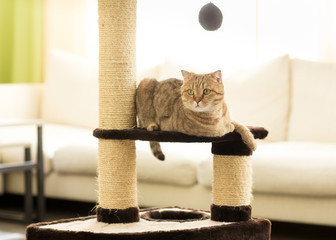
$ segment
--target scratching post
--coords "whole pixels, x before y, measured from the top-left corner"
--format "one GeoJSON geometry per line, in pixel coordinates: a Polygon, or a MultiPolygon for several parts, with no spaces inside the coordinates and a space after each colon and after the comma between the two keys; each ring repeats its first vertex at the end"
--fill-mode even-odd
{"type": "Polygon", "coordinates": [[[249,157],[245,156],[230,156],[214,155],[213,160],[213,183],[212,194],[211,219],[217,221],[233,222],[246,221],[251,219],[251,209],[250,205],[252,196],[252,170],[249,157]]]}
{"type": "MultiPolygon", "coordinates": [[[[250,205],[252,197],[252,168],[250,160],[250,156],[253,152],[242,140],[241,136],[226,142],[212,142],[213,164],[213,175],[211,215],[211,219],[216,221],[231,222],[236,222],[247,221],[251,219],[251,207],[250,205]]],[[[267,135],[259,135],[250,128],[251,133],[254,134],[254,138],[259,138],[263,139],[267,135]]]]}
{"type": "Polygon", "coordinates": [[[251,165],[248,157],[242,156],[226,156],[214,155],[213,162],[213,173],[214,171],[213,180],[213,204],[217,205],[236,206],[242,206],[250,204],[251,196],[252,178],[251,173],[251,165]]]}
{"type": "MultiPolygon", "coordinates": [[[[122,129],[131,128],[136,125],[135,120],[135,105],[136,73],[136,50],[135,46],[136,42],[136,0],[126,0],[122,1],[116,0],[98,0],[100,46],[99,59],[99,127],[103,129],[122,129]]],[[[139,220],[139,211],[137,205],[136,167],[135,152],[135,142],[131,140],[111,140],[99,139],[99,152],[98,175],[99,195],[97,217],[98,221],[110,223],[125,222],[134,222],[139,220]]]]}

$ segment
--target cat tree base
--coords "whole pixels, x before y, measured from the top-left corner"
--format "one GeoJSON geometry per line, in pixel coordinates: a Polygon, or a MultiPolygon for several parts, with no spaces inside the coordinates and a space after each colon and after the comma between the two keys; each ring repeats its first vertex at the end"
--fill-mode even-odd
{"type": "Polygon", "coordinates": [[[71,239],[82,240],[99,240],[111,239],[116,240],[125,240],[129,239],[136,240],[144,239],[149,240],[181,239],[196,240],[209,240],[207,239],[220,240],[233,239],[242,240],[246,239],[253,240],[266,240],[270,239],[271,222],[266,219],[260,218],[253,218],[247,221],[237,222],[219,222],[210,220],[210,212],[173,207],[175,208],[165,208],[144,210],[139,213],[141,217],[139,222],[123,224],[110,224],[98,222],[96,216],[87,217],[56,221],[47,223],[39,223],[28,226],[27,231],[27,240],[40,240],[44,239],[57,240],[71,239]]]}

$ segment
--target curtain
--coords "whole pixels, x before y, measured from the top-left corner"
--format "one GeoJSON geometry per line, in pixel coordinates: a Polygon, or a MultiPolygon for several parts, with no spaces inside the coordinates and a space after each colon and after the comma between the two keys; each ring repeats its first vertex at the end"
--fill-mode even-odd
{"type": "Polygon", "coordinates": [[[0,0],[0,83],[34,83],[42,81],[43,63],[43,37],[42,33],[43,25],[42,21],[43,17],[43,0],[0,0]]]}

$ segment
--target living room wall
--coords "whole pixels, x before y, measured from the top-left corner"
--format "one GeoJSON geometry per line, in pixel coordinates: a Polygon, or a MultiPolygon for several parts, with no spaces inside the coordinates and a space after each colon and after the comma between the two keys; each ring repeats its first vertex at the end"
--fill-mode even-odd
{"type": "MultiPolygon", "coordinates": [[[[301,0],[239,0],[235,1],[225,0],[211,1],[220,8],[224,16],[222,26],[218,31],[212,32],[205,31],[198,22],[198,11],[209,1],[203,0],[171,0],[167,1],[147,0],[138,0],[137,47],[138,68],[145,68],[169,60],[196,66],[207,65],[225,72],[231,72],[258,59],[262,60],[289,53],[293,57],[324,61],[336,61],[336,2],[332,0],[313,0],[309,1],[301,0]]],[[[98,27],[97,0],[45,0],[45,30],[46,54],[52,49],[56,48],[92,58],[98,58],[98,27]]]]}

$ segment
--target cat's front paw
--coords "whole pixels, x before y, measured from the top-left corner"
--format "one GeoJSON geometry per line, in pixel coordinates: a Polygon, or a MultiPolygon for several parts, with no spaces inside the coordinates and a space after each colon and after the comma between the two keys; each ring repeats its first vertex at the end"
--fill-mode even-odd
{"type": "Polygon", "coordinates": [[[159,126],[155,123],[152,123],[147,126],[147,131],[155,131],[159,130],[159,126]]]}
{"type": "Polygon", "coordinates": [[[231,123],[230,123],[228,128],[228,132],[233,132],[235,129],[235,125],[231,123]]]}

